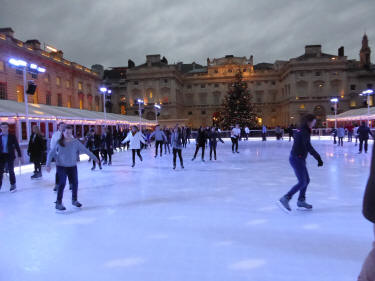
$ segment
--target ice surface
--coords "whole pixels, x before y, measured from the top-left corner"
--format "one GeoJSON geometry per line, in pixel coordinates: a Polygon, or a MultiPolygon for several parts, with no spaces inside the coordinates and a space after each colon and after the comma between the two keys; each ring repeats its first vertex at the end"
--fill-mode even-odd
{"type": "Polygon", "coordinates": [[[181,170],[178,161],[176,171],[172,170],[172,155],[154,159],[152,150],[143,151],[144,162],[137,161],[135,168],[131,168],[131,152],[119,152],[114,155],[113,166],[91,172],[88,161],[79,163],[79,199],[84,207],[80,210],[73,209],[70,203],[70,191],[66,189],[64,200],[68,212],[58,215],[54,209],[55,194],[52,190],[54,181],[54,168],[50,174],[44,172],[43,179],[31,181],[29,172],[17,177],[18,192],[9,194],[9,183],[6,177],[0,195],[0,281],[57,281],[64,280],[95,281],[112,280],[147,281],[227,281],[232,280],[279,281],[351,281],[356,279],[362,263],[370,248],[372,240],[372,225],[361,216],[362,196],[369,172],[371,153],[358,155],[353,143],[345,143],[343,148],[335,146],[329,141],[313,141],[314,146],[321,153],[325,166],[319,169],[313,157],[308,159],[311,181],[307,194],[308,202],[315,206],[312,212],[297,212],[294,198],[292,202],[293,212],[289,215],[279,210],[275,203],[296,181],[287,159],[292,144],[285,141],[258,141],[240,142],[240,154],[233,154],[227,140],[224,145],[218,143],[218,161],[209,161],[206,152],[206,162],[202,163],[199,158],[192,162],[193,144],[183,151],[185,170],[181,170]]]}

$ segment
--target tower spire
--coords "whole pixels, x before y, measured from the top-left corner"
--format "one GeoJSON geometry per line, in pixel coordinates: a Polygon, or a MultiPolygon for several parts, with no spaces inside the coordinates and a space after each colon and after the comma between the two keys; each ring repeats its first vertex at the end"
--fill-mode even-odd
{"type": "Polygon", "coordinates": [[[360,66],[367,69],[370,68],[371,64],[371,59],[370,61],[371,54],[371,50],[368,44],[368,38],[366,33],[364,33],[362,40],[362,46],[360,52],[360,66]]]}

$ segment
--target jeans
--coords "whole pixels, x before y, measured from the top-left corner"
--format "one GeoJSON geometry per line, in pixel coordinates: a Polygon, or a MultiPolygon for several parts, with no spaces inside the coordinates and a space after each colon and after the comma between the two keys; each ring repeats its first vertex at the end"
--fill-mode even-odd
{"type": "MultiPolygon", "coordinates": [[[[370,252],[365,261],[362,268],[358,281],[374,281],[375,279],[375,241],[373,244],[373,248],[370,252]]],[[[375,223],[374,225],[374,236],[375,234],[375,223]]]]}
{"type": "Polygon", "coordinates": [[[134,165],[135,161],[135,156],[136,152],[141,161],[143,160],[141,155],[140,153],[140,149],[132,149],[132,160],[134,165]]]}
{"type": "Polygon", "coordinates": [[[290,155],[289,161],[294,170],[296,177],[297,177],[298,183],[294,186],[291,189],[286,195],[286,197],[290,200],[293,196],[293,195],[299,191],[299,196],[298,201],[305,201],[305,196],[307,187],[310,181],[305,159],[290,155]]]}
{"type": "Polygon", "coordinates": [[[262,133],[262,141],[266,141],[266,133],[262,133]]]}
{"type": "Polygon", "coordinates": [[[165,154],[167,154],[167,150],[168,150],[168,154],[170,154],[170,145],[168,141],[167,140],[164,144],[165,148],[164,146],[165,150],[165,154]]]}
{"type": "Polygon", "coordinates": [[[199,150],[199,148],[203,149],[202,150],[202,159],[204,159],[205,147],[204,145],[200,147],[199,145],[197,145],[196,148],[194,155],[194,157],[195,159],[199,150]]]}
{"type": "Polygon", "coordinates": [[[232,144],[232,149],[233,153],[235,150],[237,153],[238,149],[238,138],[234,137],[231,138],[232,144]]]}
{"type": "Polygon", "coordinates": [[[181,154],[182,150],[180,149],[173,148],[173,165],[176,166],[176,163],[177,153],[180,161],[180,165],[183,166],[183,162],[182,153],[181,154]]]}
{"type": "Polygon", "coordinates": [[[8,153],[1,153],[0,156],[0,188],[2,184],[4,170],[6,165],[8,169],[10,182],[11,185],[15,185],[16,183],[16,179],[14,171],[14,159],[11,159],[8,153]]]}
{"type": "Polygon", "coordinates": [[[210,159],[212,159],[212,152],[214,152],[214,158],[216,161],[216,151],[217,143],[213,142],[211,144],[211,142],[209,143],[210,149],[210,159]]]}
{"type": "Polygon", "coordinates": [[[155,141],[155,156],[157,156],[158,152],[158,148],[160,145],[160,156],[162,156],[163,148],[163,141],[155,141]]]}
{"type": "Polygon", "coordinates": [[[368,149],[368,139],[359,139],[359,152],[362,152],[363,144],[364,142],[364,149],[366,153],[368,149]]]}
{"type": "MultiPolygon", "coordinates": [[[[99,150],[95,150],[91,152],[96,156],[99,161],[99,167],[101,167],[100,157],[99,154],[99,150]]],[[[93,168],[97,167],[96,166],[96,160],[95,162],[93,158],[92,160],[93,164],[93,168]]]]}
{"type": "Polygon", "coordinates": [[[34,173],[41,173],[41,162],[37,161],[34,161],[34,173]]]}
{"type": "Polygon", "coordinates": [[[68,177],[70,185],[71,185],[72,189],[72,201],[76,201],[77,200],[78,190],[78,177],[77,166],[69,167],[57,166],[56,168],[58,176],[58,188],[57,199],[57,203],[62,203],[63,194],[66,182],[66,178],[68,177]]]}
{"type": "Polygon", "coordinates": [[[338,137],[338,146],[343,146],[343,137],[338,137]]]}
{"type": "Polygon", "coordinates": [[[106,164],[108,159],[110,164],[112,161],[112,152],[111,154],[109,150],[105,150],[104,148],[103,153],[104,162],[105,162],[106,164]]]}

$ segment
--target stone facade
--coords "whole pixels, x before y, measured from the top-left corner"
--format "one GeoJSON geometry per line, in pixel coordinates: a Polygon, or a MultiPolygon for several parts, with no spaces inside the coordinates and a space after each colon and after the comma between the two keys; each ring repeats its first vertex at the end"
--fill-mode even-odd
{"type": "Polygon", "coordinates": [[[63,52],[58,50],[43,48],[38,40],[28,40],[24,42],[15,38],[12,28],[2,28],[0,31],[0,99],[7,99],[20,102],[24,102],[23,87],[23,72],[11,66],[8,62],[10,58],[14,58],[21,59],[27,62],[36,64],[45,68],[47,72],[36,74],[27,73],[27,80],[33,80],[37,85],[37,89],[34,95],[28,96],[28,102],[33,103],[100,111],[103,111],[102,100],[98,90],[101,83],[101,76],[94,71],[76,63],[67,60],[63,58],[63,52]]]}
{"type": "Polygon", "coordinates": [[[155,119],[154,103],[162,104],[160,122],[169,123],[178,122],[194,127],[211,125],[213,115],[222,110],[222,103],[236,72],[241,71],[251,93],[258,118],[258,123],[273,127],[278,125],[287,126],[292,123],[298,123],[303,115],[307,113],[315,113],[318,117],[318,126],[324,126],[326,116],[332,113],[330,99],[335,96],[340,98],[338,110],[342,112],[352,108],[365,106],[363,98],[358,95],[362,90],[375,87],[375,66],[370,62],[371,52],[366,34],[364,35],[360,52],[360,61],[349,59],[344,55],[344,47],[339,48],[337,55],[323,53],[321,45],[306,45],[304,54],[288,61],[277,61],[272,64],[268,63],[253,64],[253,58],[228,56],[211,60],[207,58],[207,66],[202,66],[195,63],[189,64],[169,64],[167,60],[159,55],[148,55],[144,64],[137,66],[130,60],[128,67],[116,68],[104,72],[104,83],[113,89],[113,94],[111,100],[113,112],[125,114],[138,114],[138,106],[135,101],[139,98],[144,99],[146,104],[143,116],[148,119],[155,119]],[[119,71],[123,75],[119,78],[119,71]]]}

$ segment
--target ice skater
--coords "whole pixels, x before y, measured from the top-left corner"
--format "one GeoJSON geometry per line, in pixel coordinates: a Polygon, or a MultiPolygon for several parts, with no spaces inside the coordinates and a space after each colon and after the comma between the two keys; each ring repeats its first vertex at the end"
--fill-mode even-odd
{"type": "Polygon", "coordinates": [[[310,180],[308,172],[306,165],[306,159],[309,152],[318,162],[318,167],[323,166],[323,162],[319,154],[315,150],[312,146],[310,140],[311,133],[311,129],[315,126],[316,122],[316,117],[312,114],[307,114],[303,119],[301,128],[295,133],[294,137],[294,141],[289,159],[290,164],[293,168],[298,181],[298,183],[285,195],[278,201],[279,206],[284,210],[291,213],[291,209],[289,203],[295,193],[299,191],[299,195],[297,205],[300,208],[310,210],[313,206],[307,203],[306,202],[306,190],[310,180]]]}
{"type": "MultiPolygon", "coordinates": [[[[97,159],[99,159],[98,165],[101,171],[102,168],[102,165],[101,165],[99,153],[102,146],[101,136],[98,134],[96,132],[94,128],[91,128],[87,138],[86,147],[95,155],[97,159]]],[[[93,161],[93,165],[91,169],[91,170],[95,170],[96,166],[96,161],[93,161]]]]}
{"type": "MultiPolygon", "coordinates": [[[[367,184],[364,197],[363,204],[363,215],[373,224],[374,234],[375,236],[375,207],[374,209],[375,203],[375,159],[374,148],[373,150],[372,159],[371,163],[370,174],[367,184]]],[[[366,259],[363,265],[358,281],[371,281],[375,280],[375,241],[373,247],[366,259]]]]}
{"type": "Polygon", "coordinates": [[[182,155],[183,141],[183,135],[182,130],[180,127],[176,126],[173,131],[171,137],[171,141],[173,152],[173,169],[176,169],[176,159],[178,154],[178,156],[180,161],[180,165],[183,170],[184,168],[182,155]]]}
{"type": "Polygon", "coordinates": [[[239,153],[238,148],[238,142],[240,137],[241,131],[239,125],[240,124],[236,124],[234,128],[231,131],[232,150],[232,153],[239,153]]]}
{"type": "Polygon", "coordinates": [[[337,129],[338,145],[339,146],[343,146],[343,140],[345,136],[345,129],[341,126],[337,129]]]}
{"type": "Polygon", "coordinates": [[[79,208],[83,205],[78,201],[78,181],[77,158],[77,154],[80,152],[87,154],[92,160],[99,163],[99,159],[90,151],[78,140],[74,138],[72,134],[73,127],[69,125],[64,128],[62,134],[59,140],[56,145],[52,148],[48,154],[47,158],[46,167],[47,172],[50,172],[51,168],[51,161],[53,158],[56,159],[56,168],[58,175],[58,190],[56,203],[55,207],[57,211],[65,211],[66,209],[64,205],[62,204],[63,194],[66,182],[66,178],[68,177],[69,181],[72,185],[72,205],[79,208]]]}
{"type": "Polygon", "coordinates": [[[107,127],[105,135],[104,134],[102,139],[103,153],[103,158],[104,160],[103,165],[112,165],[112,157],[114,150],[114,137],[112,136],[111,129],[108,127],[107,127]]]}
{"type": "Polygon", "coordinates": [[[366,122],[362,122],[360,127],[358,128],[357,132],[359,140],[359,154],[363,153],[362,152],[363,145],[364,143],[364,147],[365,153],[367,153],[368,147],[368,143],[369,135],[373,136],[370,129],[366,124],[366,122]]]}
{"type": "MultiPolygon", "coordinates": [[[[63,131],[65,127],[65,123],[64,122],[60,122],[57,126],[57,131],[53,133],[50,143],[50,150],[54,147],[55,147],[57,143],[61,137],[63,131]]],[[[58,187],[58,175],[57,170],[56,168],[55,179],[55,185],[53,190],[56,191],[57,191],[58,187]]],[[[72,190],[72,185],[70,185],[70,190],[72,190]]]]}
{"type": "Polygon", "coordinates": [[[14,162],[16,159],[15,151],[16,149],[19,159],[22,157],[20,148],[16,136],[12,134],[9,134],[9,124],[6,122],[2,122],[0,128],[1,128],[0,143],[0,189],[1,189],[3,177],[5,166],[7,167],[9,175],[10,185],[10,192],[16,192],[16,178],[14,170],[14,162]]]}
{"type": "Polygon", "coordinates": [[[267,139],[267,128],[264,124],[262,127],[262,141],[266,141],[267,139]]]}
{"type": "Polygon", "coordinates": [[[163,144],[166,140],[167,142],[167,138],[165,134],[161,129],[160,131],[160,127],[158,124],[155,128],[155,131],[150,135],[150,139],[154,137],[155,141],[155,155],[154,157],[156,158],[158,154],[158,148],[160,145],[160,157],[162,157],[163,151],[163,144]]]}
{"type": "Polygon", "coordinates": [[[38,126],[34,125],[32,128],[33,133],[31,134],[28,146],[27,154],[28,154],[30,158],[30,162],[34,163],[34,172],[32,176],[31,175],[31,179],[36,179],[42,177],[42,168],[41,164],[43,157],[43,155],[46,150],[45,140],[41,134],[38,126]]]}
{"type": "Polygon", "coordinates": [[[212,127],[208,137],[209,141],[210,153],[210,160],[212,160],[212,151],[214,154],[214,160],[218,160],[217,159],[216,149],[218,140],[222,143],[224,143],[224,142],[220,137],[220,135],[217,129],[218,128],[212,127]]]}
{"type": "Polygon", "coordinates": [[[146,144],[145,138],[141,132],[139,131],[137,126],[133,126],[131,130],[128,134],[126,138],[121,142],[124,144],[128,142],[129,142],[129,146],[132,151],[132,167],[136,166],[135,165],[135,154],[137,154],[141,162],[143,159],[140,153],[141,147],[141,143],[146,144]]]}
{"type": "Polygon", "coordinates": [[[202,127],[200,127],[197,133],[196,142],[196,149],[193,157],[192,160],[193,162],[196,158],[197,154],[199,150],[200,147],[202,151],[202,153],[201,159],[204,163],[205,159],[204,161],[205,146],[207,137],[205,131],[206,130],[202,127]]]}

